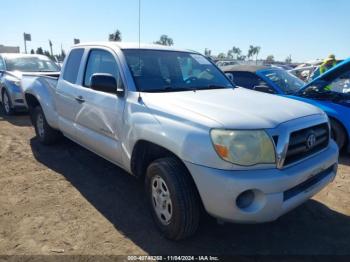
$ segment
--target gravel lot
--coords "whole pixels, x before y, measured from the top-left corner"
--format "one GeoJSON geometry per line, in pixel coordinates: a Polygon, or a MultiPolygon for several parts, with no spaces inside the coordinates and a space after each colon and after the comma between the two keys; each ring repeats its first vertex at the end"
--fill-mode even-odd
{"type": "Polygon", "coordinates": [[[336,180],[324,190],[305,204],[275,222],[262,225],[236,225],[232,224],[218,225],[215,220],[207,217],[203,220],[197,235],[190,239],[179,242],[168,241],[159,235],[152,221],[144,200],[143,184],[113,165],[79,146],[65,139],[57,146],[47,147],[40,145],[34,137],[34,132],[26,115],[19,115],[6,119],[0,114],[0,255],[23,254],[104,254],[108,255],[131,254],[263,254],[350,254],[350,156],[342,156],[340,170],[336,180]]]}

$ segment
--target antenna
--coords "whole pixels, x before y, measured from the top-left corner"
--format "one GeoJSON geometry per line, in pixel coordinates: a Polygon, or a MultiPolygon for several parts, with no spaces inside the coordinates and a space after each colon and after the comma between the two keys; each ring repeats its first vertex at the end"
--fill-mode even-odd
{"type": "MultiPolygon", "coordinates": [[[[139,51],[138,49],[139,55],[139,70],[141,73],[141,61],[140,52],[141,46],[140,48],[141,44],[141,0],[139,0],[139,15],[138,32],[138,39],[139,51]]],[[[140,90],[137,91],[139,91],[138,94],[138,102],[140,103],[142,102],[141,93],[140,95],[140,90]]]]}
{"type": "Polygon", "coordinates": [[[138,35],[139,44],[139,48],[140,50],[141,35],[141,0],[139,0],[139,22],[138,26],[139,26],[138,30],[139,36],[138,35]]]}

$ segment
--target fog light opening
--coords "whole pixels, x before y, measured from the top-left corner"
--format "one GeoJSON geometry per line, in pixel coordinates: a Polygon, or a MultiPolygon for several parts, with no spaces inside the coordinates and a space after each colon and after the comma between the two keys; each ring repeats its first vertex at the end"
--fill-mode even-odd
{"type": "Polygon", "coordinates": [[[252,190],[247,190],[242,193],[237,197],[236,202],[237,207],[244,210],[245,209],[246,209],[250,206],[251,206],[254,201],[255,197],[254,191],[252,190]]]}

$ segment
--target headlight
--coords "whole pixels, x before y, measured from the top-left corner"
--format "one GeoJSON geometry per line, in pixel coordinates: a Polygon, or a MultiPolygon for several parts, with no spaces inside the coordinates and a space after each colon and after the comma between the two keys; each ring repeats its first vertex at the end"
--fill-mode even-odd
{"type": "Polygon", "coordinates": [[[211,137],[216,151],[219,156],[223,159],[234,164],[245,166],[250,166],[258,164],[272,164],[276,162],[275,157],[275,152],[273,143],[271,139],[265,131],[259,130],[221,130],[215,129],[211,131],[211,137]]]}

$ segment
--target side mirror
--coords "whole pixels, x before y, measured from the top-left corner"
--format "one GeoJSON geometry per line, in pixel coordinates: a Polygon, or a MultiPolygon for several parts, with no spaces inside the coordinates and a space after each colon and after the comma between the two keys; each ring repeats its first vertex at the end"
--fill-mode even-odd
{"type": "Polygon", "coordinates": [[[233,83],[234,81],[234,77],[232,73],[225,73],[225,74],[229,80],[233,83]]]}
{"type": "Polygon", "coordinates": [[[254,86],[253,89],[253,90],[262,92],[272,94],[276,94],[275,90],[274,90],[270,87],[266,85],[256,85],[258,86],[254,86]]]}
{"type": "Polygon", "coordinates": [[[115,77],[110,74],[101,73],[97,73],[92,75],[91,80],[91,89],[107,93],[112,93],[117,95],[118,96],[124,96],[124,88],[118,88],[117,79],[116,81],[115,77]]]}

